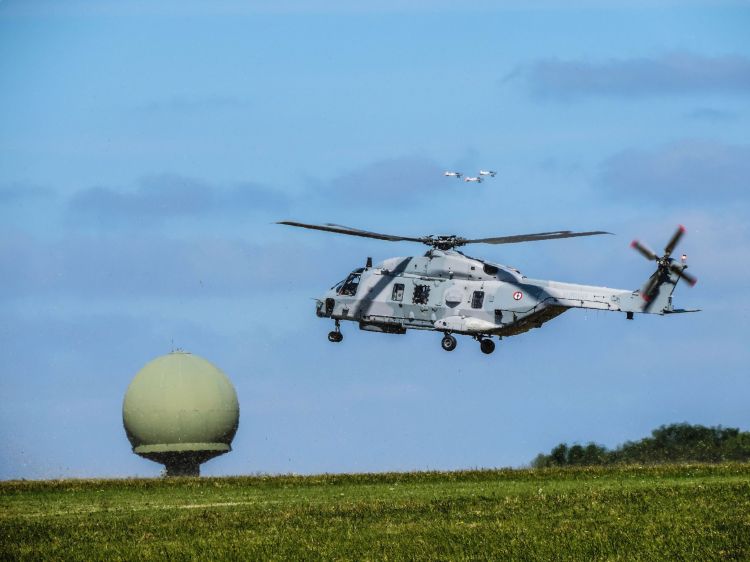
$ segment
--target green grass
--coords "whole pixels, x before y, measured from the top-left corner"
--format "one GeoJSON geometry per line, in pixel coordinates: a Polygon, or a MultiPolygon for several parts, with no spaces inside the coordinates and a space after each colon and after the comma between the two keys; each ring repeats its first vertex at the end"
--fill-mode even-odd
{"type": "Polygon", "coordinates": [[[750,464],[748,464],[447,472],[184,479],[78,480],[0,483],[0,559],[270,559],[362,559],[665,560],[750,560],[750,464]]]}

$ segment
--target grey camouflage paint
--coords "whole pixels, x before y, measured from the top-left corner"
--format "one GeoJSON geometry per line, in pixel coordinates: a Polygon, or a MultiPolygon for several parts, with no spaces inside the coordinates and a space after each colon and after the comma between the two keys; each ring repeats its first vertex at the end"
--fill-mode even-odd
{"type": "Polygon", "coordinates": [[[327,292],[317,303],[317,316],[357,322],[362,330],[391,333],[403,333],[408,329],[436,330],[447,333],[472,335],[478,337],[516,335],[540,326],[571,308],[583,308],[617,312],[666,314],[680,311],[672,309],[671,296],[679,279],[675,273],[665,274],[650,303],[645,302],[640,290],[626,290],[532,279],[511,268],[467,256],[455,250],[430,249],[424,256],[387,259],[376,266],[355,270],[347,279],[360,275],[359,283],[354,294],[346,294],[341,283],[327,292]],[[393,300],[395,284],[403,285],[402,300],[393,300]],[[423,294],[429,289],[425,303],[415,299],[415,291],[423,294]]]}

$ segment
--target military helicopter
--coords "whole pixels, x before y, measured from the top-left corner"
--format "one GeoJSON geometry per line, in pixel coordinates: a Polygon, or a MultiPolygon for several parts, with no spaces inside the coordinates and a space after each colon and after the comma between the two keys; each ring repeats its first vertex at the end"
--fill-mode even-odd
{"type": "Polygon", "coordinates": [[[277,224],[394,242],[403,241],[424,243],[431,248],[422,256],[389,258],[374,267],[370,257],[363,268],[356,269],[315,302],[317,317],[334,319],[335,327],[328,335],[329,341],[337,343],[344,339],[339,326],[342,320],[357,322],[361,330],[402,335],[409,329],[433,330],[444,334],[441,343],[443,350],[452,351],[458,346],[454,334],[467,335],[477,340],[483,353],[490,354],[496,349],[493,337],[503,338],[520,334],[543,325],[571,308],[580,308],[622,312],[632,321],[635,313],[667,314],[697,311],[672,308],[672,294],[679,280],[683,279],[692,286],[698,281],[686,272],[687,264],[673,259],[671,255],[686,229],[681,225],[665,247],[663,256],[659,256],[636,240],[630,245],[648,259],[656,262],[656,270],[639,290],[630,290],[530,279],[514,268],[467,256],[455,249],[470,244],[505,244],[610,234],[602,231],[578,232],[562,231],[473,239],[453,235],[410,237],[377,233],[333,224],[317,225],[283,220],[277,224]]]}

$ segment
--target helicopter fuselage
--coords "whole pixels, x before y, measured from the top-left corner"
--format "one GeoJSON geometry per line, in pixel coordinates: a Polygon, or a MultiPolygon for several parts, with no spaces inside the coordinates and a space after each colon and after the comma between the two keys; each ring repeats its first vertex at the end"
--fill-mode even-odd
{"type": "Polygon", "coordinates": [[[578,231],[562,230],[481,238],[466,238],[456,235],[401,236],[358,229],[329,223],[321,225],[282,220],[279,224],[314,230],[393,242],[418,242],[432,247],[422,256],[391,258],[374,267],[369,257],[365,267],[355,270],[317,301],[316,314],[335,321],[335,330],[327,334],[330,342],[342,342],[341,320],[357,322],[362,330],[387,333],[403,334],[409,329],[435,330],[444,334],[441,344],[446,351],[455,350],[457,343],[454,333],[472,336],[480,342],[481,352],[488,354],[496,349],[492,338],[516,335],[540,326],[571,308],[584,308],[625,313],[631,321],[636,313],[662,314],[692,312],[698,310],[673,309],[672,294],[680,278],[694,286],[698,279],[685,272],[687,255],[679,263],[670,256],[686,230],[681,224],[660,256],[638,241],[633,241],[631,246],[650,261],[656,261],[656,269],[640,290],[631,290],[530,279],[513,268],[466,256],[455,249],[470,244],[510,244],[610,234],[604,231],[578,231]]]}
{"type": "MultiPolygon", "coordinates": [[[[473,335],[478,339],[494,336],[513,336],[538,327],[571,308],[585,308],[629,313],[644,312],[644,301],[638,291],[529,279],[515,269],[466,256],[458,251],[431,249],[423,256],[386,259],[380,265],[355,270],[317,302],[317,316],[356,322],[362,330],[402,334],[408,329],[438,330],[447,333],[473,335]]],[[[664,301],[664,307],[654,309],[655,314],[669,312],[672,299],[664,301]]]]}

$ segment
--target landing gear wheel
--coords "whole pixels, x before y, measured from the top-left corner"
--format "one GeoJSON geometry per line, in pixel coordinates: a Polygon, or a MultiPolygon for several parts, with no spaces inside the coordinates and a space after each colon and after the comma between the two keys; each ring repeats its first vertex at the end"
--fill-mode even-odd
{"type": "Polygon", "coordinates": [[[340,343],[343,339],[343,335],[340,330],[340,322],[337,318],[335,321],[335,330],[328,333],[328,337],[329,341],[335,343],[340,343]]]}
{"type": "Polygon", "coordinates": [[[336,331],[332,331],[328,333],[328,338],[330,342],[338,343],[342,341],[343,339],[343,334],[340,332],[336,331]]]}
{"type": "Polygon", "coordinates": [[[446,351],[452,351],[456,348],[457,344],[456,338],[451,335],[447,334],[442,338],[441,344],[442,348],[446,351]]]}
{"type": "Polygon", "coordinates": [[[495,344],[493,340],[489,339],[482,339],[480,342],[480,347],[481,351],[485,354],[490,354],[494,352],[495,348],[495,344]]]}

